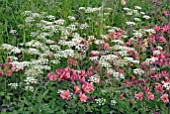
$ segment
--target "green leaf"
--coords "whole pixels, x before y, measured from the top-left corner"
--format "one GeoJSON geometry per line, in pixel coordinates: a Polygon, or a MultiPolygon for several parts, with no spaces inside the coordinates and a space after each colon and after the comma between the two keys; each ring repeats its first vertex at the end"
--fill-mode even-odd
{"type": "Polygon", "coordinates": [[[9,97],[8,95],[4,97],[8,100],[10,100],[10,96],[9,97]]]}
{"type": "Polygon", "coordinates": [[[0,92],[0,96],[4,96],[6,94],[4,92],[0,92]]]}

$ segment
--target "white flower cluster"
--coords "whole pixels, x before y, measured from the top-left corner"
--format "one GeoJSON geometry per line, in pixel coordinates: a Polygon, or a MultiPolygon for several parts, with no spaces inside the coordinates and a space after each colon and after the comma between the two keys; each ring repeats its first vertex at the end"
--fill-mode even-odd
{"type": "Polygon", "coordinates": [[[147,19],[147,20],[151,18],[150,16],[144,15],[143,18],[147,19]]]}
{"type": "Polygon", "coordinates": [[[92,75],[91,77],[89,77],[88,81],[96,83],[99,83],[100,81],[100,77],[96,74],[92,75]]]}
{"type": "Polygon", "coordinates": [[[165,87],[168,91],[170,88],[170,82],[163,82],[163,87],[165,87]]]}
{"type": "Polygon", "coordinates": [[[146,29],[143,31],[150,33],[148,34],[157,33],[153,30],[155,29],[146,29]]]}
{"type": "Polygon", "coordinates": [[[127,11],[131,11],[131,9],[129,8],[125,8],[127,7],[123,8],[123,10],[127,11]]]}
{"type": "Polygon", "coordinates": [[[163,50],[163,47],[159,46],[155,47],[159,50],[163,50]]]}
{"type": "Polygon", "coordinates": [[[68,16],[68,19],[71,21],[75,21],[77,19],[73,16],[68,16]]]}
{"type": "Polygon", "coordinates": [[[38,49],[34,48],[30,48],[24,51],[27,53],[33,55],[40,55],[41,53],[38,49]]]}
{"type": "Polygon", "coordinates": [[[59,94],[65,91],[61,89],[58,89],[57,93],[59,93],[59,94]]]}
{"type": "Polygon", "coordinates": [[[128,65],[128,62],[123,59],[118,59],[120,60],[114,61],[114,65],[119,67],[123,67],[128,65]]]}
{"type": "Polygon", "coordinates": [[[112,42],[119,44],[124,44],[124,41],[120,40],[112,40],[112,42]]]}
{"type": "Polygon", "coordinates": [[[58,43],[59,44],[65,46],[71,47],[76,46],[76,43],[71,41],[60,40],[58,43]]]}
{"type": "MultiPolygon", "coordinates": [[[[85,9],[85,13],[90,13],[99,12],[101,9],[101,7],[95,8],[88,7],[85,9]]],[[[79,9],[80,9],[80,8],[79,7],[79,9]]]]}
{"type": "Polygon", "coordinates": [[[37,79],[36,79],[33,77],[28,77],[23,81],[25,81],[27,85],[32,84],[37,84],[38,83],[37,79]]]}
{"type": "Polygon", "coordinates": [[[114,45],[113,48],[115,50],[124,50],[122,51],[128,50],[126,51],[132,50],[136,50],[134,48],[125,46],[118,45],[114,45]]]}
{"type": "Polygon", "coordinates": [[[118,103],[114,100],[111,100],[111,105],[116,105],[118,103]]]}
{"type": "Polygon", "coordinates": [[[76,25],[74,24],[69,24],[71,25],[67,26],[67,29],[72,31],[76,31],[77,29],[76,25]]]}
{"type": "Polygon", "coordinates": [[[160,50],[154,50],[153,53],[153,55],[157,55],[161,54],[160,50]]]}
{"type": "Polygon", "coordinates": [[[95,57],[89,57],[89,60],[92,61],[98,61],[99,59],[99,57],[97,56],[93,56],[95,57]]]}
{"type": "Polygon", "coordinates": [[[135,22],[131,22],[130,21],[126,22],[127,25],[132,26],[136,25],[136,23],[135,22]]]}
{"type": "Polygon", "coordinates": [[[120,51],[116,52],[118,55],[123,56],[128,56],[128,54],[126,50],[124,51],[120,51]]]}
{"type": "Polygon", "coordinates": [[[59,25],[64,25],[65,21],[64,19],[60,19],[53,22],[56,24],[59,25]]]}
{"type": "Polygon", "coordinates": [[[79,51],[83,51],[84,52],[88,50],[89,49],[85,46],[87,45],[82,44],[78,44],[75,48],[76,49],[79,51]]]}
{"type": "Polygon", "coordinates": [[[56,59],[57,60],[52,60],[50,61],[51,63],[56,65],[60,63],[60,61],[56,59]]]}
{"type": "Polygon", "coordinates": [[[79,7],[79,10],[85,10],[87,8],[83,7],[79,7]]]}
{"type": "Polygon", "coordinates": [[[143,70],[140,68],[135,68],[137,69],[133,69],[133,73],[137,75],[140,75],[141,76],[145,73],[144,70],[143,70]]]}
{"type": "Polygon", "coordinates": [[[31,61],[31,65],[43,65],[48,64],[49,61],[50,60],[41,58],[36,60],[32,59],[31,61]]]}
{"type": "Polygon", "coordinates": [[[16,30],[10,30],[10,32],[8,33],[15,34],[18,32],[16,30]]]}
{"type": "Polygon", "coordinates": [[[3,44],[1,45],[2,49],[10,51],[9,53],[19,54],[20,53],[24,50],[23,49],[19,49],[18,47],[13,46],[9,44],[3,44]]]}
{"type": "Polygon", "coordinates": [[[57,45],[51,45],[49,46],[51,50],[56,51],[62,50],[61,49],[61,47],[57,45]]]}
{"type": "Polygon", "coordinates": [[[80,42],[84,40],[84,39],[78,36],[74,36],[74,37],[71,41],[75,43],[76,45],[82,43],[80,42]]]}
{"type": "Polygon", "coordinates": [[[124,60],[128,62],[134,63],[135,64],[139,64],[139,60],[135,60],[131,57],[124,57],[124,60]]]}
{"type": "Polygon", "coordinates": [[[117,55],[113,55],[109,54],[111,55],[102,55],[100,59],[100,61],[115,61],[119,58],[118,57],[117,55]]]}
{"type": "Polygon", "coordinates": [[[43,43],[40,42],[36,40],[31,40],[31,41],[26,43],[25,46],[34,47],[35,48],[39,48],[43,50],[43,51],[48,50],[48,46],[47,46],[43,43]]]}
{"type": "Polygon", "coordinates": [[[99,106],[100,104],[100,106],[105,104],[106,100],[107,99],[102,98],[99,98],[94,100],[99,106]]]}
{"type": "Polygon", "coordinates": [[[74,56],[74,50],[70,49],[65,50],[59,51],[55,54],[54,53],[54,57],[59,58],[65,57],[63,58],[72,57],[74,56]]]}
{"type": "Polygon", "coordinates": [[[133,15],[133,12],[132,11],[128,12],[125,14],[129,16],[133,15]]]}
{"type": "Polygon", "coordinates": [[[27,91],[33,92],[34,91],[34,87],[32,86],[25,86],[24,90],[25,89],[27,91]]]}
{"type": "Polygon", "coordinates": [[[22,14],[22,15],[27,16],[31,15],[32,11],[24,11],[22,14]]]}
{"type": "Polygon", "coordinates": [[[20,62],[16,61],[14,61],[10,63],[13,64],[14,67],[18,69],[22,69],[26,67],[31,65],[31,62],[27,61],[20,62]]]}
{"type": "Polygon", "coordinates": [[[14,89],[17,89],[18,85],[18,83],[10,83],[7,85],[14,89]]]}
{"type": "Polygon", "coordinates": [[[142,38],[141,37],[143,36],[142,32],[138,31],[135,31],[135,33],[133,33],[134,37],[142,38]]]}
{"type": "MultiPolygon", "coordinates": [[[[52,36],[50,34],[46,32],[42,32],[42,33],[36,35],[38,39],[43,39],[45,41],[47,36],[52,36]]],[[[31,34],[31,36],[32,36],[32,35],[31,34]]]]}
{"type": "Polygon", "coordinates": [[[158,60],[158,58],[154,57],[150,57],[152,58],[148,58],[143,62],[146,63],[148,65],[152,64],[158,60]]]}
{"type": "Polygon", "coordinates": [[[51,70],[51,67],[46,65],[34,65],[36,66],[32,66],[31,69],[33,69],[36,70],[34,69],[39,70],[51,70]]]}
{"type": "Polygon", "coordinates": [[[17,61],[19,59],[17,57],[13,56],[7,56],[13,61],[17,61]]]}
{"type": "Polygon", "coordinates": [[[24,74],[27,76],[30,76],[35,77],[39,76],[43,74],[43,71],[41,70],[33,69],[29,68],[31,69],[27,69],[24,74]]]}
{"type": "Polygon", "coordinates": [[[103,43],[105,41],[103,40],[95,40],[94,43],[98,45],[103,43]]]}
{"type": "Polygon", "coordinates": [[[134,20],[140,22],[141,20],[142,19],[136,18],[134,18],[134,20]]]}
{"type": "Polygon", "coordinates": [[[143,9],[139,6],[135,6],[135,9],[139,10],[143,9]]]}
{"type": "Polygon", "coordinates": [[[33,17],[26,17],[25,20],[26,23],[30,23],[35,21],[33,17]]]}
{"type": "Polygon", "coordinates": [[[81,29],[85,29],[89,27],[88,24],[81,24],[79,28],[81,29]]]}
{"type": "Polygon", "coordinates": [[[98,63],[101,67],[110,68],[111,67],[110,63],[106,61],[101,61],[101,59],[98,63]]]}
{"type": "Polygon", "coordinates": [[[124,79],[125,78],[124,74],[120,73],[121,72],[116,72],[116,71],[110,68],[110,69],[107,70],[107,74],[108,72],[109,74],[114,76],[116,79],[117,80],[124,79]]]}
{"type": "Polygon", "coordinates": [[[49,16],[45,16],[50,20],[55,20],[55,16],[51,15],[47,15],[49,16]]]}

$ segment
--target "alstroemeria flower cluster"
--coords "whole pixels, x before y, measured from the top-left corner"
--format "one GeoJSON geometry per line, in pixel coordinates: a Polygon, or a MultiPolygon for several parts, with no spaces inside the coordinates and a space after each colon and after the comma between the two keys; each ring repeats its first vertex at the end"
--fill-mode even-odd
{"type": "Polygon", "coordinates": [[[14,66],[11,62],[13,62],[10,60],[12,59],[8,57],[6,63],[2,64],[0,64],[0,69],[1,67],[0,72],[0,76],[6,76],[6,77],[10,76],[15,72],[20,71],[18,70],[23,70],[24,73],[24,69],[19,69],[14,66]]]}
{"type": "Polygon", "coordinates": [[[92,67],[94,66],[90,66],[88,70],[89,71],[81,70],[78,71],[74,69],[69,68],[71,67],[61,68],[56,70],[55,73],[50,72],[50,73],[47,74],[47,78],[52,81],[56,81],[57,80],[62,82],[63,81],[69,80],[71,82],[70,84],[74,85],[74,88],[71,90],[68,89],[63,91],[60,93],[60,97],[63,99],[67,99],[67,100],[71,99],[71,96],[70,91],[74,91],[74,94],[79,94],[79,100],[82,102],[86,102],[88,98],[88,95],[87,97],[86,93],[90,93],[90,92],[94,91],[94,87],[93,83],[87,81],[89,77],[93,75],[94,68],[92,67]]]}

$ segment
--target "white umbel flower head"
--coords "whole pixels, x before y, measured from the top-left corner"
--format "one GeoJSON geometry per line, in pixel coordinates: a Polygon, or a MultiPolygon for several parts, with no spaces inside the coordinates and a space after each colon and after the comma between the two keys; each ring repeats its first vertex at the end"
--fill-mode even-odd
{"type": "Polygon", "coordinates": [[[150,16],[144,15],[143,18],[148,19],[146,20],[150,19],[150,16]]]}
{"type": "Polygon", "coordinates": [[[139,10],[143,9],[139,6],[135,6],[135,9],[139,10]]]}
{"type": "Polygon", "coordinates": [[[131,22],[129,21],[125,23],[128,24],[126,25],[132,26],[136,25],[135,22],[131,22]]]}

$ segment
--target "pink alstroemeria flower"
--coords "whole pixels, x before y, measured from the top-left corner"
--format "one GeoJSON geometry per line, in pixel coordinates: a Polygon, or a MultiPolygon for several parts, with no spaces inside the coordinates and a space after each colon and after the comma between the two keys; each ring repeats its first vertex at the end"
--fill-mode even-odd
{"type": "Polygon", "coordinates": [[[139,94],[135,94],[135,98],[138,100],[142,101],[143,99],[143,93],[141,92],[137,93],[139,94]]]}
{"type": "Polygon", "coordinates": [[[85,94],[80,93],[79,97],[81,102],[86,102],[88,98],[85,94]]]}
{"type": "Polygon", "coordinates": [[[13,71],[9,70],[6,72],[6,76],[11,76],[12,74],[12,72],[13,71]]]}
{"type": "Polygon", "coordinates": [[[148,92],[148,100],[154,100],[154,94],[153,94],[150,92],[148,92]]]}
{"type": "Polygon", "coordinates": [[[63,99],[67,99],[67,101],[70,97],[70,92],[71,91],[68,90],[64,91],[60,93],[60,97],[63,99]]]}
{"type": "Polygon", "coordinates": [[[85,82],[82,86],[83,92],[86,93],[86,92],[89,93],[94,90],[94,85],[91,83],[85,82]]]}
{"type": "Polygon", "coordinates": [[[164,94],[160,97],[160,101],[161,100],[165,103],[169,103],[168,94],[164,94]]]}
{"type": "Polygon", "coordinates": [[[80,86],[74,86],[74,94],[80,93],[81,91],[79,87],[80,86]]]}

